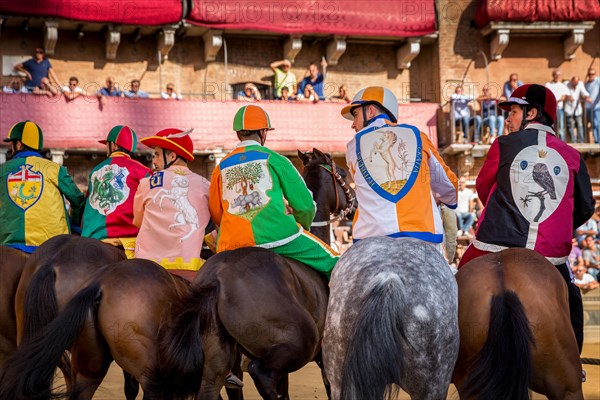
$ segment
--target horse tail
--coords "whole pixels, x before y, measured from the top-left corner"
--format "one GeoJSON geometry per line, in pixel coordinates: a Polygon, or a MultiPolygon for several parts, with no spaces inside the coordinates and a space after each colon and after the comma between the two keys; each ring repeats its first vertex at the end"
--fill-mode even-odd
{"type": "Polygon", "coordinates": [[[53,320],[58,314],[58,306],[55,288],[55,273],[52,264],[44,264],[33,276],[25,295],[23,311],[23,331],[21,340],[23,344],[29,340],[53,320]]]}
{"type": "Polygon", "coordinates": [[[201,339],[201,328],[209,327],[207,318],[216,319],[216,300],[219,288],[215,285],[199,287],[191,286],[182,300],[173,305],[172,319],[159,334],[159,354],[160,376],[164,393],[168,393],[173,400],[185,399],[196,394],[199,390],[203,373],[204,355],[201,339]]]}
{"type": "Polygon", "coordinates": [[[367,291],[366,300],[358,314],[359,316],[350,335],[347,354],[343,366],[341,376],[341,400],[383,399],[386,394],[389,399],[397,395],[398,386],[388,386],[394,383],[399,386],[404,362],[403,353],[401,349],[401,343],[406,340],[406,333],[402,319],[406,305],[403,283],[396,274],[382,279],[375,278],[371,289],[367,291]]]}
{"type": "Polygon", "coordinates": [[[0,400],[17,399],[44,399],[62,397],[68,396],[53,394],[51,390],[55,369],[65,351],[70,348],[83,329],[90,315],[90,311],[93,312],[101,297],[100,283],[96,282],[81,290],[68,304],[63,311],[51,322],[19,348],[11,357],[6,360],[4,369],[0,375],[0,400]]]}
{"type": "Polygon", "coordinates": [[[536,344],[523,306],[516,292],[508,291],[501,294],[493,296],[491,300],[488,336],[486,341],[474,364],[474,369],[463,385],[461,397],[491,400],[497,399],[501,400],[506,399],[527,400],[531,373],[531,346],[536,344]]]}

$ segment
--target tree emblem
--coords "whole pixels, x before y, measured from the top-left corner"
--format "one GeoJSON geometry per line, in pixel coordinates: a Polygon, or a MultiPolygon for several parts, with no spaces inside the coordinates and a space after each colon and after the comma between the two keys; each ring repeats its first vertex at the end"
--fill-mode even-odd
{"type": "MultiPolygon", "coordinates": [[[[240,193],[245,196],[248,195],[248,189],[253,190],[255,185],[259,183],[260,179],[264,177],[264,172],[260,163],[256,162],[252,162],[226,169],[225,172],[226,188],[230,190],[235,190],[236,193],[240,193]]],[[[248,211],[252,205],[246,203],[245,210],[248,211]]]]}

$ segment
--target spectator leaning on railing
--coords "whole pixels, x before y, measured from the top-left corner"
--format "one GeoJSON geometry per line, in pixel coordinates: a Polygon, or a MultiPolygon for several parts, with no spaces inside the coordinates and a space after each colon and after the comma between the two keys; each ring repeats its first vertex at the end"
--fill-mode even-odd
{"type": "Polygon", "coordinates": [[[63,86],[61,90],[67,101],[71,101],[80,96],[83,95],[83,89],[77,85],[79,85],[79,81],[77,77],[74,76],[70,77],[68,85],[63,86]]]}
{"type": "Polygon", "coordinates": [[[43,48],[39,47],[35,49],[34,57],[26,61],[15,66],[14,69],[25,74],[27,78],[25,85],[29,92],[40,95],[56,96],[59,93],[58,88],[60,87],[59,80],[56,75],[49,60],[45,56],[45,52],[43,48]],[[51,84],[50,79],[52,79],[56,85],[56,87],[51,84]]]}
{"type": "Polygon", "coordinates": [[[582,118],[582,114],[581,99],[585,100],[589,98],[589,94],[578,76],[573,76],[567,85],[570,94],[565,98],[564,110],[566,118],[566,126],[572,143],[584,143],[584,134],[582,118]],[[577,126],[577,133],[575,136],[575,123],[577,126]]]}
{"type": "Polygon", "coordinates": [[[175,91],[175,87],[173,83],[168,83],[166,86],[166,91],[161,93],[161,98],[169,100],[181,100],[182,98],[181,94],[175,91]]]}

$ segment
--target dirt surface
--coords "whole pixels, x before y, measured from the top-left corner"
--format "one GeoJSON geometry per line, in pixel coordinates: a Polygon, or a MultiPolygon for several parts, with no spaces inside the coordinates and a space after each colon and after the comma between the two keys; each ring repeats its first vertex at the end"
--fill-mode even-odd
{"type": "MultiPolygon", "coordinates": [[[[316,399],[323,400],[327,399],[321,379],[320,371],[316,364],[312,363],[295,373],[291,374],[290,379],[290,397],[294,400],[309,400],[316,399]]],[[[122,372],[116,364],[113,364],[107,377],[93,399],[106,400],[111,400],[124,399],[123,390],[123,381],[122,372]]],[[[587,372],[587,381],[583,384],[585,400],[600,400],[600,366],[584,365],[584,368],[587,372]]],[[[257,400],[261,399],[254,387],[249,376],[245,373],[244,380],[246,384],[244,390],[244,398],[247,400],[257,400]]],[[[600,359],[600,344],[585,344],[582,357],[600,359]]],[[[448,399],[458,399],[455,389],[451,387],[449,392],[448,399]]],[[[544,396],[534,394],[532,399],[544,399],[544,396]]],[[[409,395],[403,394],[398,399],[409,399],[409,395]]],[[[141,393],[137,399],[142,398],[141,393]]]]}

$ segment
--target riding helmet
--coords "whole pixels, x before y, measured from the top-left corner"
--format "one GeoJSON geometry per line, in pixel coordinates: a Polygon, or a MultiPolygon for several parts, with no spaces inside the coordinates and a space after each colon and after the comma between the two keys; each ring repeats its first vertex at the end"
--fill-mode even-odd
{"type": "Polygon", "coordinates": [[[538,105],[543,111],[544,115],[551,119],[551,123],[556,122],[557,103],[556,99],[552,91],[542,85],[534,84],[527,84],[521,86],[514,90],[510,97],[507,101],[499,103],[498,106],[504,110],[510,111],[510,106],[514,104],[523,106],[530,105],[538,105]]]}
{"type": "Polygon", "coordinates": [[[108,142],[112,142],[124,149],[132,153],[136,150],[137,136],[134,130],[129,127],[125,125],[119,125],[112,128],[109,133],[106,140],[99,141],[99,143],[105,144],[108,142]]]}
{"type": "Polygon", "coordinates": [[[149,147],[153,147],[156,146],[173,152],[188,161],[193,161],[194,157],[193,153],[194,149],[193,142],[189,135],[192,131],[192,129],[185,131],[175,128],[168,128],[160,131],[152,136],[140,139],[141,143],[149,147]]]}
{"type": "Polygon", "coordinates": [[[33,122],[27,120],[14,124],[9,131],[8,136],[3,142],[9,142],[17,140],[21,142],[24,145],[34,150],[41,150],[43,147],[43,134],[41,128],[33,122]]]}
{"type": "Polygon", "coordinates": [[[390,120],[392,122],[396,123],[398,116],[398,101],[396,96],[392,92],[392,91],[384,87],[378,86],[373,86],[371,87],[363,88],[355,95],[351,103],[343,108],[341,111],[343,117],[349,120],[353,120],[354,118],[352,114],[353,110],[361,105],[376,104],[383,108],[390,120]]]}
{"type": "Polygon", "coordinates": [[[240,131],[252,131],[264,129],[273,130],[271,126],[270,119],[266,111],[260,107],[255,105],[248,105],[240,108],[235,115],[233,122],[233,130],[237,132],[240,131]]]}

